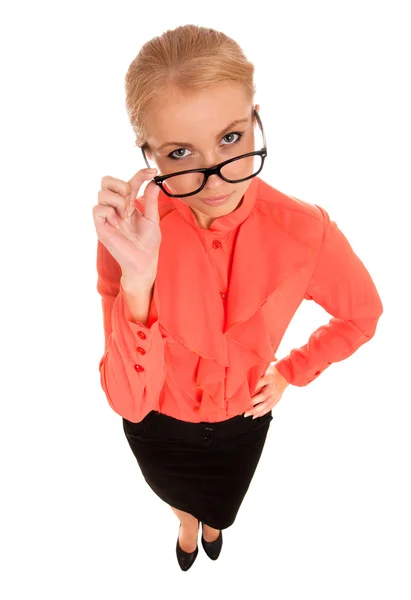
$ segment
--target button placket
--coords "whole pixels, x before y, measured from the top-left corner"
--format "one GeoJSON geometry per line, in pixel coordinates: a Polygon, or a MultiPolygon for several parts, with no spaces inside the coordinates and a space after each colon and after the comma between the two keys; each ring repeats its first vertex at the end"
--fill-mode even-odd
{"type": "MultiPolygon", "coordinates": [[[[214,249],[218,249],[222,247],[222,245],[220,241],[218,240],[213,240],[212,245],[212,246],[214,249]]],[[[226,298],[226,293],[222,292],[220,292],[220,295],[221,299],[225,300],[226,298]]]]}

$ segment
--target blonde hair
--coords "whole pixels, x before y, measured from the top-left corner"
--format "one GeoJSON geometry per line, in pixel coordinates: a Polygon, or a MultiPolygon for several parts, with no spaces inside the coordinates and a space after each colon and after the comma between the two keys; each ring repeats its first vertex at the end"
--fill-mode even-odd
{"type": "Polygon", "coordinates": [[[240,46],[232,39],[225,34],[213,29],[189,24],[165,31],[161,36],[154,37],[143,45],[138,54],[129,67],[125,77],[126,107],[129,119],[136,137],[136,145],[140,147],[146,144],[148,134],[144,120],[145,113],[152,100],[167,92],[170,85],[188,94],[194,93],[227,83],[235,83],[243,86],[247,99],[252,103],[256,89],[253,81],[254,65],[248,61],[240,46]]]}

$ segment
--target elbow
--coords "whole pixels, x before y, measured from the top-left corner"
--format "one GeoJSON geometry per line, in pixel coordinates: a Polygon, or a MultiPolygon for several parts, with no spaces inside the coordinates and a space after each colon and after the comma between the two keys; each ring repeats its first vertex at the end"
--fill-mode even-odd
{"type": "Polygon", "coordinates": [[[358,319],[352,321],[355,325],[363,334],[366,338],[371,339],[375,335],[378,323],[384,311],[384,308],[380,297],[377,293],[374,298],[374,302],[364,311],[365,316],[358,319]]]}
{"type": "Polygon", "coordinates": [[[368,334],[370,338],[373,337],[376,331],[377,327],[377,325],[384,311],[384,308],[380,297],[377,294],[376,302],[374,308],[374,316],[370,321],[368,330],[367,334],[368,334]]]}
{"type": "Polygon", "coordinates": [[[383,311],[382,310],[380,314],[379,312],[376,316],[366,318],[351,320],[351,322],[363,335],[368,341],[373,338],[376,332],[378,323],[383,311]]]}

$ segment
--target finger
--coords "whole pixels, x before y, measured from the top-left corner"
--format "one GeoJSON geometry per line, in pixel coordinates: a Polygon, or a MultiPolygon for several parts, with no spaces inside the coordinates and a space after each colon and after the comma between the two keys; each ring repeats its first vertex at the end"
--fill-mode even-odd
{"type": "Polygon", "coordinates": [[[131,189],[129,183],[114,177],[108,176],[104,176],[101,181],[101,190],[109,190],[115,193],[120,195],[124,198],[130,194],[131,189]]]}
{"type": "Polygon", "coordinates": [[[122,197],[119,193],[114,192],[106,188],[106,189],[98,191],[98,205],[103,206],[107,206],[115,208],[119,217],[122,218],[122,215],[125,209],[126,199],[122,197]]]}
{"type": "Polygon", "coordinates": [[[255,414],[257,414],[253,411],[249,411],[245,413],[244,412],[244,417],[252,417],[253,419],[255,418],[255,414]]]}
{"type": "Polygon", "coordinates": [[[150,181],[147,186],[144,193],[144,217],[153,222],[159,225],[158,195],[159,197],[160,188],[154,181],[150,181]]]}
{"type": "Polygon", "coordinates": [[[252,410],[248,410],[244,415],[245,416],[252,416],[253,419],[262,416],[267,413],[270,409],[267,402],[264,403],[260,403],[262,404],[258,406],[259,407],[252,410]]]}
{"type": "Polygon", "coordinates": [[[110,225],[114,227],[119,228],[118,216],[114,207],[104,204],[97,204],[93,209],[93,216],[96,218],[101,218],[109,222],[110,225]]]}
{"type": "Polygon", "coordinates": [[[134,188],[138,185],[141,185],[142,181],[142,176],[143,176],[147,173],[153,176],[157,171],[157,169],[155,168],[143,168],[145,169],[141,169],[135,173],[131,179],[127,182],[130,187],[130,189],[134,188]]]}
{"type": "Polygon", "coordinates": [[[136,210],[145,216],[144,217],[153,222],[159,224],[159,219],[158,202],[157,202],[160,189],[153,181],[150,181],[147,186],[144,193],[143,198],[143,213],[140,212],[136,206],[134,201],[130,201],[130,203],[127,209],[127,215],[130,219],[136,210]]]}
{"type": "Polygon", "coordinates": [[[129,199],[130,203],[134,205],[134,201],[135,201],[141,186],[143,183],[145,181],[152,178],[156,174],[157,169],[142,169],[135,174],[129,181],[130,189],[130,197],[129,199]]]}
{"type": "Polygon", "coordinates": [[[263,377],[259,379],[254,389],[254,392],[256,392],[267,385],[268,381],[266,378],[266,376],[263,376],[263,377]]]}
{"type": "Polygon", "coordinates": [[[266,399],[266,396],[263,396],[263,394],[259,394],[251,398],[251,401],[253,405],[254,405],[258,404],[266,399]]]}

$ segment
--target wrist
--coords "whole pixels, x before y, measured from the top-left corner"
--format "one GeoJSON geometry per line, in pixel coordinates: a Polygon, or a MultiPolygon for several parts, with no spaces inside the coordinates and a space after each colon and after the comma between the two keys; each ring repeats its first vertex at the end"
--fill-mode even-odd
{"type": "Polygon", "coordinates": [[[290,383],[280,372],[275,366],[272,362],[272,366],[278,383],[283,390],[290,385],[290,383]]]}
{"type": "Polygon", "coordinates": [[[122,271],[121,282],[128,285],[138,284],[145,283],[154,283],[157,273],[157,266],[151,270],[142,273],[136,272],[130,272],[122,271]]]}

